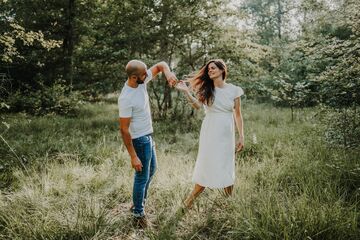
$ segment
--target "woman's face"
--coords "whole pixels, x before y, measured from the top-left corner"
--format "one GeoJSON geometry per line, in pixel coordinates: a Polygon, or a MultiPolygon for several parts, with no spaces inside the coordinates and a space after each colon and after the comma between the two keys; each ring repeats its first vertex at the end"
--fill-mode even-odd
{"type": "Polygon", "coordinates": [[[211,79],[213,80],[219,77],[222,77],[222,74],[224,70],[222,70],[218,67],[217,66],[214,62],[211,62],[208,66],[208,74],[210,78],[211,79]]]}

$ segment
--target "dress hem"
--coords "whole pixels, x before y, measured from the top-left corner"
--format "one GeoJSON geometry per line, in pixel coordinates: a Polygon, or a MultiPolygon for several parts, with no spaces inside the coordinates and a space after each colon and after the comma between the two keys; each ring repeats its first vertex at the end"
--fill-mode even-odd
{"type": "Polygon", "coordinates": [[[221,189],[235,185],[233,184],[235,183],[230,184],[226,184],[221,186],[211,186],[206,184],[202,184],[198,182],[193,181],[193,183],[200,185],[200,186],[212,189],[221,189]]]}

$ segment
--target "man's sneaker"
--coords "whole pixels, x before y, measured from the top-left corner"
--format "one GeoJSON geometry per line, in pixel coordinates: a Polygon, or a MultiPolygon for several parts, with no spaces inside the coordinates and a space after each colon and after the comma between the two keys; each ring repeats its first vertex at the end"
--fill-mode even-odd
{"type": "Polygon", "coordinates": [[[148,221],[146,217],[147,216],[144,216],[140,217],[134,217],[134,220],[135,226],[143,229],[147,228],[149,225],[148,221]]]}

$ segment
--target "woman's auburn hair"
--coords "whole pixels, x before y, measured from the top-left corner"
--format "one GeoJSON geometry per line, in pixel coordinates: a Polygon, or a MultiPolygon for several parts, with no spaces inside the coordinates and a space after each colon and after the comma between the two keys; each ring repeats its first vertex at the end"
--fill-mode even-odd
{"type": "Polygon", "coordinates": [[[213,104],[214,98],[214,94],[215,88],[213,80],[211,80],[208,74],[208,68],[210,63],[214,63],[219,69],[223,70],[223,71],[222,75],[224,82],[227,76],[227,68],[225,62],[221,59],[212,59],[207,62],[199,71],[199,72],[187,79],[186,82],[190,82],[190,86],[191,86],[200,102],[209,106],[213,104]]]}

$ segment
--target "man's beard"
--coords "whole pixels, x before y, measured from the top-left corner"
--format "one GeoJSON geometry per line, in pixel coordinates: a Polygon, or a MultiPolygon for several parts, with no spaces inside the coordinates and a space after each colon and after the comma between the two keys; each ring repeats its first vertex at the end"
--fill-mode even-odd
{"type": "Polygon", "coordinates": [[[144,84],[145,78],[143,81],[139,79],[141,78],[137,77],[137,82],[136,80],[137,84],[144,84]]]}
{"type": "Polygon", "coordinates": [[[136,84],[144,84],[144,81],[142,81],[138,79],[136,82],[138,83],[136,84]]]}

